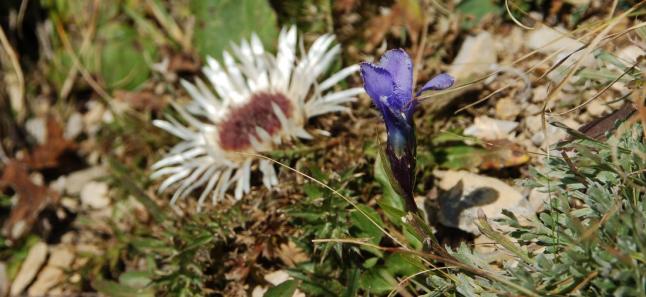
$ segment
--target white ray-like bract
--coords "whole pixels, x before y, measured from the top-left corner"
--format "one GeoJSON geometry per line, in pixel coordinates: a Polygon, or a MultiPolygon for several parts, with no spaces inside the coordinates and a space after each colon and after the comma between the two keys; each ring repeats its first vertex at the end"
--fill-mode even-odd
{"type": "Polygon", "coordinates": [[[344,112],[349,110],[344,104],[356,100],[355,96],[364,92],[362,87],[337,91],[332,88],[358,70],[358,65],[349,66],[319,82],[339,54],[340,46],[334,44],[334,35],[326,34],[314,41],[307,51],[297,55],[297,31],[295,27],[281,29],[275,56],[266,52],[259,38],[254,33],[249,41],[244,40],[238,45],[232,43],[232,54],[223,51],[222,63],[209,57],[203,71],[206,81],[196,78],[194,84],[183,80],[182,84],[193,100],[186,106],[172,104],[182,118],[182,122],[169,116],[166,120],[154,120],[154,125],[181,139],[168,153],[165,157],[153,165],[152,178],[164,178],[159,187],[159,193],[173,188],[172,203],[201,188],[197,204],[199,210],[209,194],[213,203],[223,199],[228,189],[233,188],[234,198],[239,199],[250,191],[252,166],[261,172],[263,185],[270,188],[278,183],[277,174],[271,161],[252,156],[248,153],[262,153],[276,149],[277,145],[295,138],[309,139],[313,137],[305,130],[304,125],[309,118],[332,112],[344,112]]]}

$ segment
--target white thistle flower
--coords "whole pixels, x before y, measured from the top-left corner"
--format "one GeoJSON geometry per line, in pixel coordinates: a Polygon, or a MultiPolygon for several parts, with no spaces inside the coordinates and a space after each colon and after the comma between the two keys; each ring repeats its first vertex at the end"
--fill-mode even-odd
{"type": "Polygon", "coordinates": [[[300,58],[296,57],[297,32],[295,27],[281,30],[278,41],[278,52],[275,57],[265,51],[258,36],[253,34],[250,42],[243,40],[240,45],[232,44],[233,55],[223,51],[224,68],[218,61],[209,57],[203,71],[211,86],[196,77],[194,85],[186,81],[181,82],[192,98],[192,102],[185,107],[173,104],[178,113],[185,119],[186,125],[169,116],[164,120],[155,120],[153,124],[180,138],[181,142],[174,146],[165,157],[153,165],[152,178],[166,177],[159,187],[159,193],[174,187],[173,203],[199,188],[203,188],[197,204],[199,211],[209,193],[214,204],[223,198],[226,191],[235,183],[234,197],[239,199],[250,190],[250,179],[253,163],[262,172],[264,185],[269,188],[277,183],[277,176],[273,164],[267,160],[241,153],[261,153],[273,150],[277,145],[294,138],[312,139],[311,135],[303,127],[309,118],[331,112],[348,111],[342,104],[356,100],[355,96],[363,92],[363,88],[353,88],[341,91],[333,91],[332,87],[359,69],[358,64],[345,68],[319,83],[318,79],[329,67],[340,51],[340,45],[333,45],[334,35],[326,34],[315,40],[307,53],[302,53],[300,58]]]}

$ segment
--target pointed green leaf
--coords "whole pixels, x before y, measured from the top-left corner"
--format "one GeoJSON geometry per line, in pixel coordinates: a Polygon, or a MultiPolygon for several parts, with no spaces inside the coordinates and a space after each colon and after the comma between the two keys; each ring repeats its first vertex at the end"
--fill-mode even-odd
{"type": "Polygon", "coordinates": [[[292,297],[294,293],[297,288],[297,282],[293,280],[289,280],[282,283],[277,286],[270,288],[264,295],[264,297],[292,297]]]}

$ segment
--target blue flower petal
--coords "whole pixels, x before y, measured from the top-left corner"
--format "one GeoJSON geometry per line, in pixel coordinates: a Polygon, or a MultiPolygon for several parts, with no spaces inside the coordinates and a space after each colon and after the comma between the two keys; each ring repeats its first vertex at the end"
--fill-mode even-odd
{"type": "Polygon", "coordinates": [[[391,75],[387,70],[373,64],[364,62],[360,64],[361,73],[364,83],[364,88],[377,107],[382,108],[384,102],[384,98],[392,97],[395,87],[395,83],[391,75]]]}
{"type": "Polygon", "coordinates": [[[382,57],[379,65],[388,71],[393,78],[396,86],[396,92],[400,94],[398,97],[402,98],[407,98],[406,102],[400,102],[405,104],[412,96],[413,70],[412,61],[408,54],[402,49],[393,49],[386,52],[382,57]]]}
{"type": "Polygon", "coordinates": [[[454,84],[455,79],[450,75],[445,73],[443,73],[434,77],[429,81],[417,92],[416,96],[418,96],[422,93],[429,90],[442,90],[446,89],[450,87],[454,84]]]}

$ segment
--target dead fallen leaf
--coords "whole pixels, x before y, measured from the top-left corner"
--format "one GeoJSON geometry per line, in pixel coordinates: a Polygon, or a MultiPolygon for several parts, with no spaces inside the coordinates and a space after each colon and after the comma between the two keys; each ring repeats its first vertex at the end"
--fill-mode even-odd
{"type": "Polygon", "coordinates": [[[64,138],[64,130],[62,126],[55,117],[51,116],[47,120],[47,135],[45,143],[34,148],[25,158],[24,162],[29,165],[30,169],[39,169],[52,168],[57,166],[59,162],[59,159],[65,152],[75,150],[77,146],[74,142],[64,138]]]}
{"type": "Polygon", "coordinates": [[[239,281],[247,278],[260,255],[262,250],[262,245],[256,245],[254,246],[250,246],[250,250],[243,254],[242,257],[238,257],[231,259],[227,261],[226,265],[232,267],[226,274],[225,272],[225,278],[228,280],[239,281]]]}
{"type": "Polygon", "coordinates": [[[176,73],[199,73],[201,65],[196,57],[190,54],[186,53],[175,53],[170,55],[170,61],[168,67],[168,71],[176,73]]]}
{"type": "Polygon", "coordinates": [[[35,169],[35,170],[53,168],[59,165],[59,159],[65,152],[73,150],[77,147],[75,143],[64,138],[64,130],[62,126],[54,116],[47,117],[47,134],[45,143],[37,146],[21,160],[10,160],[6,165],[0,178],[0,190],[9,187],[15,191],[18,197],[18,201],[12,209],[8,219],[5,221],[2,232],[11,239],[16,239],[20,237],[30,230],[39,214],[46,206],[57,201],[59,197],[58,193],[49,189],[45,186],[39,185],[33,182],[29,175],[30,170],[35,169]]]}
{"type": "Polygon", "coordinates": [[[482,161],[479,165],[480,170],[489,170],[493,169],[495,170],[522,165],[529,161],[529,157],[526,153],[524,148],[520,145],[507,140],[498,140],[494,141],[489,141],[484,144],[487,153],[483,153],[482,161]]]}
{"type": "Polygon", "coordinates": [[[225,278],[228,280],[233,281],[238,281],[242,280],[246,278],[250,272],[250,266],[246,264],[241,261],[236,261],[235,266],[225,274],[225,278]]]}
{"type": "Polygon", "coordinates": [[[288,267],[292,267],[301,262],[309,260],[308,255],[299,247],[291,241],[287,243],[281,245],[278,252],[278,256],[288,267]]]}
{"type": "Polygon", "coordinates": [[[374,18],[368,23],[368,27],[365,32],[365,36],[367,39],[367,44],[369,48],[374,48],[382,41],[387,33],[395,27],[405,27],[413,44],[417,44],[417,41],[424,25],[421,8],[419,2],[414,0],[398,0],[390,9],[389,13],[378,16],[374,18]]]}
{"type": "MultiPolygon", "coordinates": [[[[614,112],[608,115],[594,120],[584,125],[577,130],[582,133],[591,138],[599,140],[605,140],[607,132],[613,130],[617,121],[621,121],[625,120],[629,118],[637,111],[634,106],[630,103],[625,103],[621,108],[614,112]]],[[[640,110],[640,114],[642,113],[643,105],[640,110]]],[[[646,116],[646,111],[644,111],[644,115],[646,116]]],[[[571,137],[567,138],[571,140],[571,137]]]]}
{"type": "Polygon", "coordinates": [[[525,152],[524,147],[507,140],[495,140],[481,143],[480,145],[453,145],[446,147],[438,148],[437,152],[443,156],[441,160],[440,167],[450,169],[473,169],[477,168],[481,170],[499,169],[518,166],[524,164],[529,161],[529,157],[525,152]]]}
{"type": "Polygon", "coordinates": [[[13,207],[9,216],[3,227],[3,234],[12,239],[16,239],[22,236],[32,227],[34,222],[41,210],[51,203],[57,201],[59,196],[56,192],[49,190],[46,186],[37,185],[30,179],[27,165],[18,161],[11,160],[6,165],[0,178],[0,190],[7,186],[12,188],[17,193],[18,199],[17,204],[13,207]]]}

